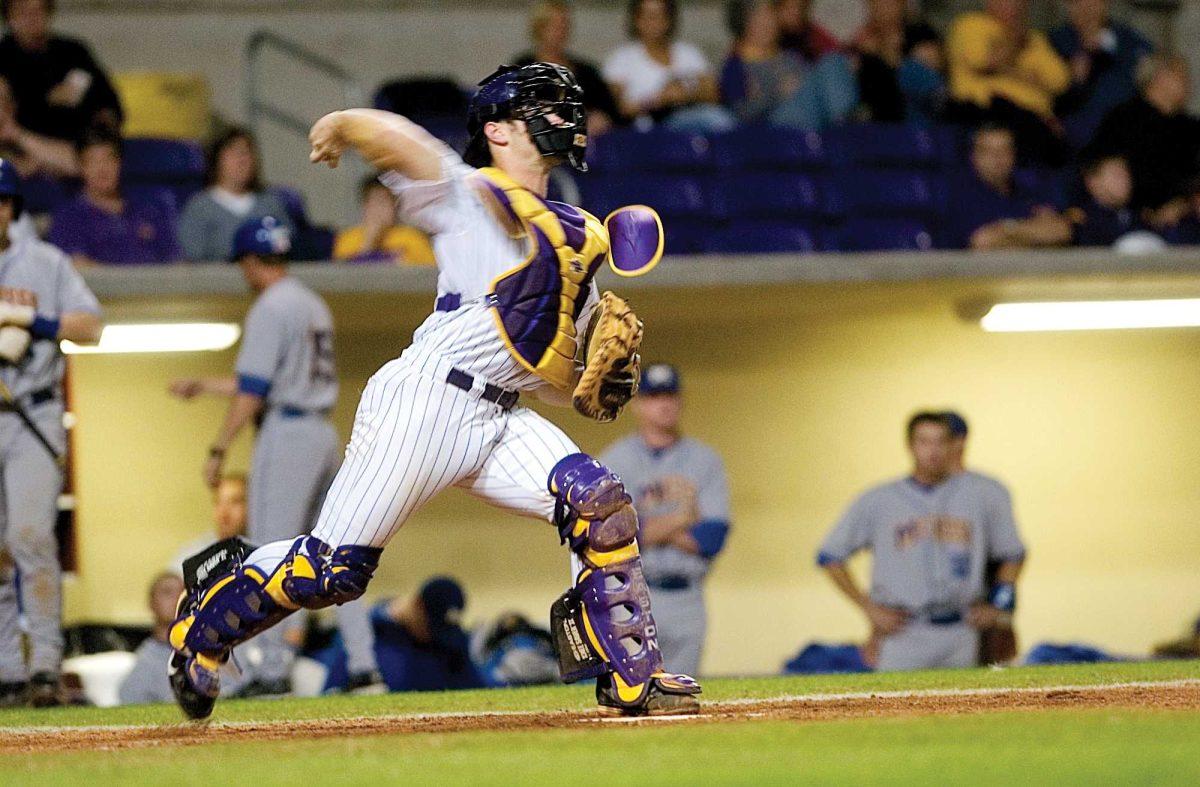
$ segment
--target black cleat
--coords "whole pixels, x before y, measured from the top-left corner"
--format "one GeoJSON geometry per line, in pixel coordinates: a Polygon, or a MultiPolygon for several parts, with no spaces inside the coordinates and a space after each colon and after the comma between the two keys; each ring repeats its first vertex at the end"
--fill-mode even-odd
{"type": "Polygon", "coordinates": [[[364,672],[359,672],[350,676],[345,693],[365,696],[370,695],[381,695],[390,691],[378,669],[364,672]]]}
{"type": "Polygon", "coordinates": [[[21,707],[25,705],[27,701],[28,691],[28,682],[0,682],[0,708],[6,708],[21,707]]]}
{"type": "Polygon", "coordinates": [[[213,710],[219,690],[219,683],[215,685],[202,685],[203,691],[195,685],[189,675],[197,666],[194,660],[174,651],[169,659],[167,672],[172,692],[180,709],[189,720],[200,720],[208,718],[213,710]]]}
{"type": "Polygon", "coordinates": [[[610,674],[601,676],[596,682],[596,694],[600,712],[605,715],[634,717],[643,716],[688,715],[699,713],[700,703],[696,696],[701,692],[700,685],[690,676],[659,672],[639,687],[627,689],[627,697],[622,698],[616,684],[619,679],[610,674]]]}
{"type": "Polygon", "coordinates": [[[59,676],[49,672],[39,672],[32,676],[27,687],[26,699],[29,706],[36,708],[57,707],[65,704],[60,686],[59,676]]]}
{"type": "Polygon", "coordinates": [[[267,680],[257,679],[252,680],[235,693],[235,697],[240,698],[261,698],[265,699],[291,696],[292,688],[290,680],[285,678],[267,680]]]}

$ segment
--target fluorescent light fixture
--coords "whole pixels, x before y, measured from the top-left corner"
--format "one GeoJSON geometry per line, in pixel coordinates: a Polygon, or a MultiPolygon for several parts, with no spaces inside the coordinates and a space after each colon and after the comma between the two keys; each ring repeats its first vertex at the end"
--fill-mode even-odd
{"type": "Polygon", "coordinates": [[[992,332],[1068,331],[1149,328],[1200,327],[1200,299],[1161,299],[1145,300],[1003,303],[993,305],[980,322],[985,331],[992,332]]]}
{"type": "Polygon", "coordinates": [[[148,353],[215,351],[230,348],[240,338],[240,326],[233,323],[159,323],[155,324],[115,324],[104,327],[99,345],[79,345],[67,340],[61,342],[63,353],[70,354],[148,353]]]}

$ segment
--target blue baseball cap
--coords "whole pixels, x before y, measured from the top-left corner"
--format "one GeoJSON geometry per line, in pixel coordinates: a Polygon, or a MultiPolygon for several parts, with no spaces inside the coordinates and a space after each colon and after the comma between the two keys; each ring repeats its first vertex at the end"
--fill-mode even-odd
{"type": "Polygon", "coordinates": [[[465,593],[462,587],[455,579],[444,575],[427,580],[418,593],[425,611],[429,632],[434,642],[450,650],[456,650],[465,647],[466,638],[460,624],[459,617],[465,606],[465,593]]]}
{"type": "Polygon", "coordinates": [[[270,256],[287,256],[291,250],[291,231],[277,219],[271,216],[250,218],[239,226],[235,234],[232,246],[231,261],[237,261],[247,255],[270,256]]]}
{"type": "Polygon", "coordinates": [[[943,415],[952,436],[958,438],[966,438],[970,430],[964,417],[955,411],[945,411],[943,415]]]}
{"type": "Polygon", "coordinates": [[[650,365],[643,371],[639,387],[639,393],[643,395],[666,394],[675,394],[680,392],[681,382],[678,370],[672,365],[665,363],[655,363],[650,365]]]}
{"type": "Polygon", "coordinates": [[[14,219],[19,218],[23,200],[21,179],[14,165],[8,160],[0,158],[0,196],[6,196],[12,198],[14,202],[14,219]]]}

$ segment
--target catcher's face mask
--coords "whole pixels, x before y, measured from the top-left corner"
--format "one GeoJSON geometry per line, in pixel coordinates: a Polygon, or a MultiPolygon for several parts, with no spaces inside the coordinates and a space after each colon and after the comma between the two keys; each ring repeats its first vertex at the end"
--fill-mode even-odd
{"type": "Polygon", "coordinates": [[[543,156],[565,160],[578,171],[587,171],[587,165],[584,159],[587,145],[586,118],[582,102],[582,90],[569,70],[559,65],[547,63],[536,63],[519,68],[506,65],[480,83],[480,90],[471,101],[468,129],[472,136],[466,159],[471,166],[481,166],[486,163],[486,141],[481,130],[487,122],[508,119],[523,120],[534,144],[543,156]]]}

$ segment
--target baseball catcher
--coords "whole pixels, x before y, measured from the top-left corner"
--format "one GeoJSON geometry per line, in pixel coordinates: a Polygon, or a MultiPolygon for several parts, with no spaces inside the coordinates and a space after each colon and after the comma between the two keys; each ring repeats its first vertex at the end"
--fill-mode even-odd
{"type": "Polygon", "coordinates": [[[600,710],[620,715],[695,713],[700,686],[691,677],[665,672],[636,537],[639,518],[618,475],[579,449],[559,428],[519,402],[530,394],[602,421],[612,421],[637,389],[642,325],[628,304],[611,293],[600,294],[593,278],[605,261],[621,276],[641,275],[657,264],[663,249],[662,226],[653,210],[638,206],[619,209],[602,221],[575,206],[545,199],[550,169],[564,162],[585,171],[586,133],[581,90],[567,68],[536,62],[524,67],[503,67],[483,81],[469,108],[470,143],[464,159],[403,117],[372,110],[338,111],[317,121],[310,134],[312,161],[334,165],[351,149],[384,174],[402,220],[431,234],[439,266],[438,294],[432,312],[401,356],[381,367],[362,395],[346,457],[310,535],[253,548],[220,544],[186,564],[189,588],[172,629],[169,674],[181,708],[192,718],[208,717],[219,692],[220,669],[234,647],[301,608],[314,609],[358,599],[364,593],[386,545],[414,511],[451,485],[509,511],[550,522],[571,551],[574,583],[551,607],[552,632],[563,680],[595,679],[600,710]]]}

